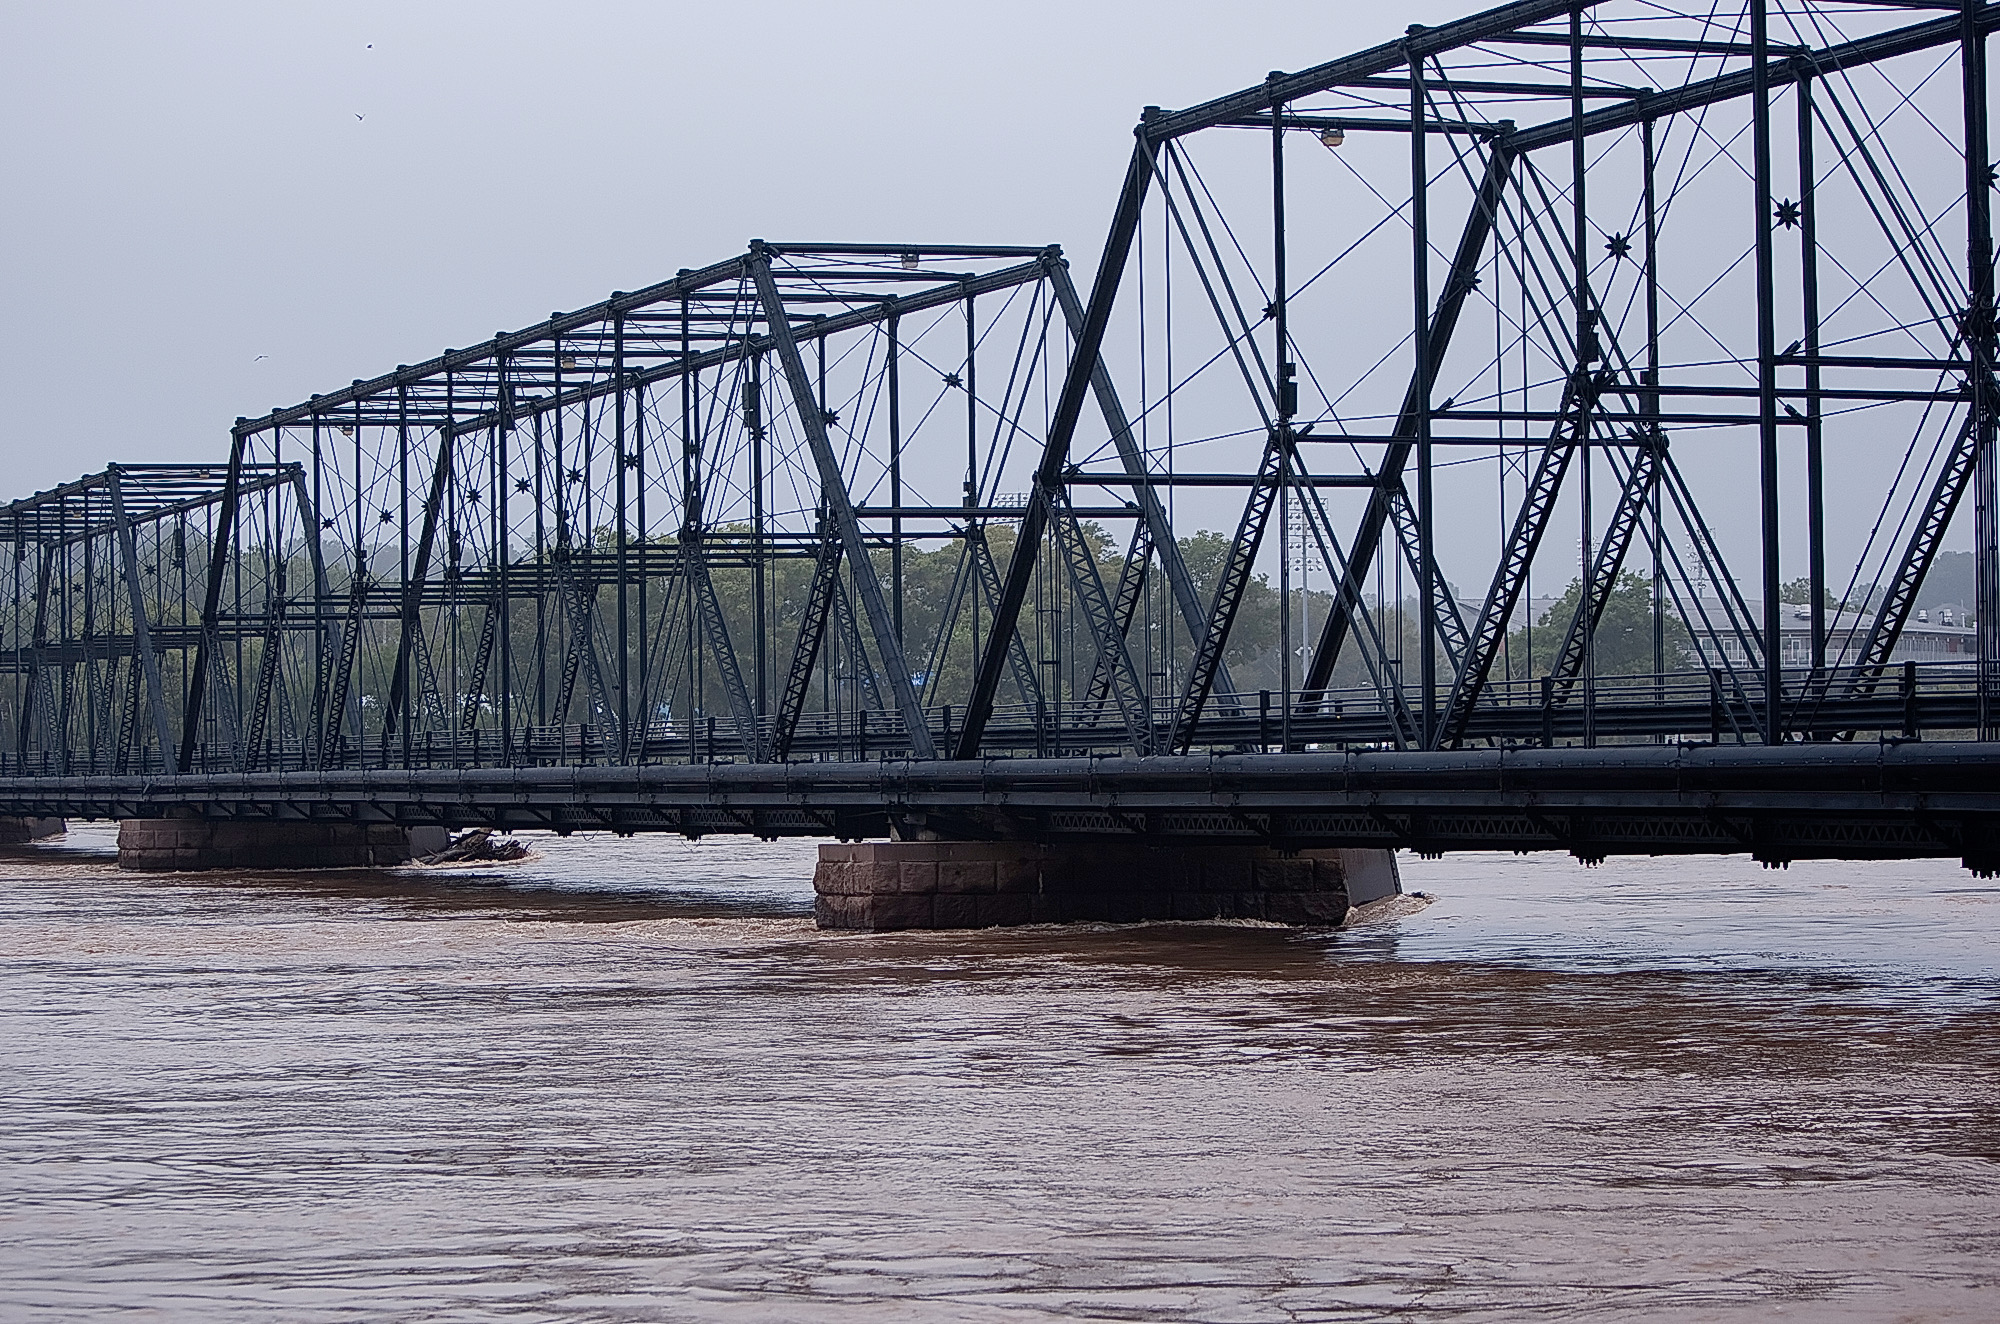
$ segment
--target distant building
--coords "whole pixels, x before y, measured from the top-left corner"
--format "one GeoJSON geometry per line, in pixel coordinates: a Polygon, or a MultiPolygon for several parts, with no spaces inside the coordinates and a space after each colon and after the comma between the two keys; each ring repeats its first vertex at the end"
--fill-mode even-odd
{"type": "MultiPolygon", "coordinates": [[[[1914,610],[1902,630],[1888,660],[1893,663],[1912,661],[1921,663],[1971,661],[1975,656],[1976,631],[1971,621],[1954,607],[1914,610]]],[[[1687,662],[1692,666],[1711,665],[1741,667],[1748,663],[1743,643],[1731,627],[1719,601],[1704,598],[1698,605],[1690,632],[1695,645],[1687,662]]],[[[1874,611],[1827,610],[1826,664],[1836,667],[1856,664],[1874,621],[1874,611]]],[[[1803,669],[1811,664],[1811,608],[1805,604],[1783,604],[1780,632],[1783,666],[1803,669]]],[[[1757,600],[1748,601],[1750,628],[1762,628],[1762,604],[1757,600]]]]}

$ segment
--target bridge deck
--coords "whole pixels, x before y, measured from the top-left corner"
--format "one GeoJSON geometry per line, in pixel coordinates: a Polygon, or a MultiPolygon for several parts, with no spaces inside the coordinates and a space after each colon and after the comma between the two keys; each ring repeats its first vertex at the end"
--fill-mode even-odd
{"type": "Polygon", "coordinates": [[[1978,743],[1786,746],[1668,746],[1182,757],[506,768],[184,775],[160,777],[0,778],[0,813],[80,818],[149,817],[190,810],[212,817],[274,821],[321,820],[530,828],[856,838],[929,830],[948,837],[1061,839],[1234,837],[1283,846],[1388,846],[1419,850],[1564,850],[1591,862],[1613,854],[1748,853],[1773,864],[1808,858],[1960,857],[1982,873],[2000,864],[2000,760],[1978,743]]]}

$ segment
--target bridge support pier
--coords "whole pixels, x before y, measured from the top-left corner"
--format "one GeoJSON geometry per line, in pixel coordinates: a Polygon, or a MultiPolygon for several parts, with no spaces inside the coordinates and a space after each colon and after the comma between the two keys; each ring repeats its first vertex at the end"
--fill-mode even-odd
{"type": "Polygon", "coordinates": [[[820,928],[875,931],[974,928],[1048,922],[1255,919],[1302,926],[1339,924],[1351,907],[1401,891],[1393,853],[1385,850],[1307,849],[1289,857],[1267,847],[1233,843],[1177,844],[1167,847],[1122,843],[936,842],[916,841],[821,846],[815,875],[816,919],[820,928]]]}
{"type": "MultiPolygon", "coordinates": [[[[239,869],[371,868],[408,863],[413,857],[413,836],[447,836],[442,829],[404,828],[396,825],[212,820],[187,815],[154,819],[127,819],[120,822],[118,865],[122,869],[159,872],[239,869]]],[[[416,843],[418,854],[442,844],[425,839],[416,843]]]]}
{"type": "Polygon", "coordinates": [[[63,834],[67,829],[65,820],[57,817],[36,817],[0,816],[0,844],[19,844],[63,834]]]}

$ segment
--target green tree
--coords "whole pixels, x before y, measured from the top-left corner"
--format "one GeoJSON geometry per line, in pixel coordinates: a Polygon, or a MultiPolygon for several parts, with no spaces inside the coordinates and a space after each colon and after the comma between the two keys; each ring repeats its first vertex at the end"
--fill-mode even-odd
{"type": "MultiPolygon", "coordinates": [[[[1810,577],[1800,577],[1782,585],[1779,596],[1782,603],[1795,605],[1809,605],[1812,600],[1810,577]]],[[[1836,610],[1840,605],[1837,595],[1823,586],[1822,595],[1825,607],[1836,610]]]]}
{"type": "MultiPolygon", "coordinates": [[[[1650,674],[1654,669],[1654,618],[1650,578],[1626,571],[1606,598],[1593,641],[1595,668],[1598,675],[1650,674]]],[[[1533,630],[1522,628],[1510,634],[1508,675],[1517,678],[1551,673],[1582,598],[1581,579],[1572,581],[1563,595],[1534,622],[1533,630]]],[[[1665,668],[1671,670],[1680,665],[1690,641],[1684,625],[1669,612],[1662,623],[1665,668]]]]}

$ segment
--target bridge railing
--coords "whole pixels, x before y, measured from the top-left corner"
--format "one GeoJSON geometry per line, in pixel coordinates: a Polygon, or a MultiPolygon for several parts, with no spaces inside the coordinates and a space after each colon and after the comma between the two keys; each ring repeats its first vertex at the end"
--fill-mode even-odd
{"type": "MultiPolygon", "coordinates": [[[[191,771],[309,772],[321,769],[422,769],[518,766],[586,766],[753,761],[750,750],[770,748],[770,723],[746,730],[728,716],[702,714],[691,721],[664,718],[626,732],[602,724],[486,725],[316,746],[308,740],[269,738],[253,751],[213,735],[194,751],[191,771]]],[[[1650,742],[1759,743],[1767,700],[1757,674],[1716,670],[1597,677],[1589,686],[1542,677],[1491,683],[1467,729],[1467,744],[1541,745],[1650,742]]],[[[1779,707],[1787,740],[1960,736],[1978,727],[1981,703],[1976,663],[1906,663],[1889,666],[1787,670],[1779,707]]],[[[1380,691],[1370,688],[1287,696],[1266,690],[1214,694],[1187,743],[1191,749],[1230,752],[1422,746],[1423,694],[1413,686],[1380,691]]],[[[1128,751],[1135,746],[1123,712],[1106,703],[1077,700],[998,706],[982,737],[982,752],[993,756],[1055,757],[1128,751]]],[[[912,742],[896,713],[862,708],[801,714],[787,755],[791,761],[857,761],[908,757],[912,742]]],[[[161,775],[172,771],[149,749],[119,767],[89,750],[16,750],[0,751],[0,775],[48,776],[161,775]]],[[[1142,734],[1151,749],[1168,748],[1179,696],[1155,696],[1145,708],[1152,727],[1142,734]]],[[[948,747],[961,715],[946,704],[927,711],[933,744],[948,747]]]]}

